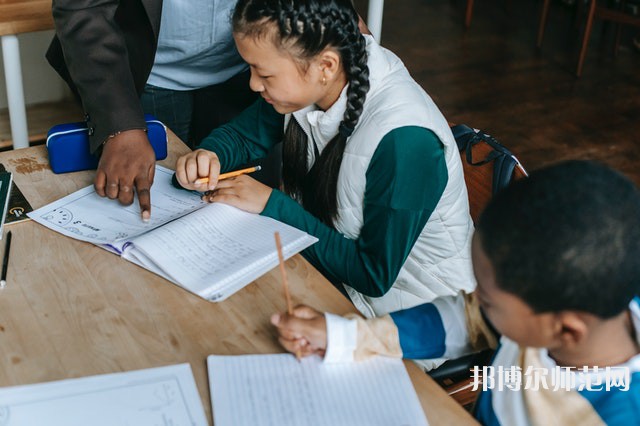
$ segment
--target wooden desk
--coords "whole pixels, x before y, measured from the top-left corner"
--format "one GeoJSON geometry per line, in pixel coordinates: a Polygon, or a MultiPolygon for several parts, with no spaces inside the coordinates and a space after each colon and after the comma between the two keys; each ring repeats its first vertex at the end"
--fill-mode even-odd
{"type": "Polygon", "coordinates": [[[21,33],[48,30],[54,28],[52,13],[52,0],[0,0],[0,37],[2,41],[3,61],[4,65],[12,138],[14,148],[25,148],[29,146],[25,104],[18,39],[16,35],[21,33]]]}
{"type": "MultiPolygon", "coordinates": [[[[0,387],[190,362],[206,412],[211,413],[205,359],[210,354],[282,353],[268,319],[273,312],[286,310],[277,268],[221,303],[208,302],[155,275],[93,245],[67,238],[31,221],[10,225],[13,235],[7,287],[0,292],[0,387]]],[[[81,172],[56,176],[49,170],[45,147],[40,146],[0,153],[0,160],[14,175],[14,180],[34,207],[38,208],[91,183],[94,172],[81,172]]],[[[354,311],[352,305],[299,255],[287,261],[291,293],[294,303],[304,303],[340,314],[354,311]]],[[[425,374],[412,363],[406,363],[430,422],[434,424],[461,424],[472,422],[471,417],[425,374]]],[[[189,150],[172,135],[169,158],[161,163],[173,168],[178,154],[189,150]]]]}

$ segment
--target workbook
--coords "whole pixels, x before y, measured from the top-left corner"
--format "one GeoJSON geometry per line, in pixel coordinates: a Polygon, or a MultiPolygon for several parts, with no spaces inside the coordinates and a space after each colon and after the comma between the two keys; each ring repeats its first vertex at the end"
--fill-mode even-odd
{"type": "Polygon", "coordinates": [[[284,257],[288,258],[316,242],[316,238],[288,225],[267,217],[249,213],[221,203],[210,204],[202,201],[200,193],[175,188],[171,183],[173,171],[156,165],[155,179],[151,191],[151,219],[145,223],[140,218],[140,209],[137,198],[131,206],[123,206],[116,201],[98,196],[91,185],[30,213],[33,220],[66,236],[98,245],[208,300],[220,302],[279,264],[274,235],[275,231],[280,233],[284,257]]]}
{"type": "MultiPolygon", "coordinates": [[[[5,215],[5,225],[7,225],[21,222],[30,219],[26,214],[34,210],[31,205],[15,182],[12,182],[9,200],[5,215]]],[[[0,162],[0,173],[7,171],[4,165],[0,162]]]]}
{"type": "Polygon", "coordinates": [[[36,425],[59,426],[98,426],[131,425],[142,426],[175,425],[204,426],[208,424],[189,363],[162,367],[109,374],[4,388],[0,388],[0,426],[32,426],[36,425]]]}
{"type": "Polygon", "coordinates": [[[271,355],[209,356],[207,362],[212,406],[215,426],[284,426],[288,425],[327,426],[424,426],[428,424],[416,393],[402,361],[398,359],[374,357],[362,362],[324,364],[318,356],[312,356],[298,360],[291,354],[271,355]]]}

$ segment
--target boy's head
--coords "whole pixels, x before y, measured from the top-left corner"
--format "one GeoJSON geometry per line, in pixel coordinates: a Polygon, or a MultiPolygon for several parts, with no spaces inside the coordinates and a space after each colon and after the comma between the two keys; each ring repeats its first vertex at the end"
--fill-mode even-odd
{"type": "Polygon", "coordinates": [[[500,333],[525,346],[550,347],[551,337],[559,332],[558,327],[564,327],[558,316],[571,312],[603,320],[621,315],[640,288],[640,192],[630,180],[604,165],[586,161],[569,161],[533,172],[528,179],[519,180],[494,197],[480,217],[473,243],[474,270],[478,281],[478,295],[486,315],[500,333]]]}

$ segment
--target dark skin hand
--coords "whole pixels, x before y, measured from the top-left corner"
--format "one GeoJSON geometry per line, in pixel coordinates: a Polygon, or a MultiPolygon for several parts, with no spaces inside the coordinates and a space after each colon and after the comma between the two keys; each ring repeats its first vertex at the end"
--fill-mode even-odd
{"type": "Polygon", "coordinates": [[[106,141],[98,166],[94,184],[95,189],[98,195],[112,199],[118,199],[121,204],[126,205],[132,204],[134,199],[134,189],[137,194],[141,210],[141,219],[148,222],[151,212],[150,190],[154,177],[156,156],[145,132],[139,128],[122,132],[106,141]]]}

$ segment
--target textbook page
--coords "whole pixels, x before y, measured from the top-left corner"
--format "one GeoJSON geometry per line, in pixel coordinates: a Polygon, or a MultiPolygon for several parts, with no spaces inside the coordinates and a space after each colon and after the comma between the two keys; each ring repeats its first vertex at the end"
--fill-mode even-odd
{"type": "Polygon", "coordinates": [[[174,425],[206,426],[208,423],[189,363],[171,366],[28,385],[4,388],[0,388],[0,426],[31,426],[36,425],[59,426],[98,426],[131,425],[141,426],[174,425]]]}
{"type": "Polygon", "coordinates": [[[291,354],[271,355],[209,356],[207,362],[214,422],[215,426],[268,426],[299,425],[322,426],[427,426],[427,421],[407,372],[401,360],[381,357],[376,357],[362,362],[326,364],[317,356],[303,358],[300,362],[291,354]]]}
{"type": "Polygon", "coordinates": [[[124,249],[122,257],[140,265],[164,277],[190,291],[208,300],[221,301],[279,264],[274,235],[276,231],[280,233],[284,257],[288,258],[316,242],[316,238],[302,231],[271,218],[246,212],[222,203],[215,203],[131,240],[124,249]]]}
{"type": "Polygon", "coordinates": [[[207,203],[200,199],[200,194],[176,188],[171,184],[172,170],[156,165],[154,182],[151,188],[151,217],[148,223],[143,222],[137,197],[131,205],[123,206],[118,201],[99,196],[92,185],[75,192],[28,214],[34,221],[66,236],[99,245],[111,245],[116,252],[121,252],[122,244],[129,239],[142,234],[195,210],[204,207],[207,203]]]}

